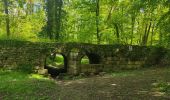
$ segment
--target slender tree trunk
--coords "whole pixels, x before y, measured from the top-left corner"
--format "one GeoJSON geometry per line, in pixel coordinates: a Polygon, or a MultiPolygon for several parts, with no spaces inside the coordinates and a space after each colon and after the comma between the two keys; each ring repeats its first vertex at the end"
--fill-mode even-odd
{"type": "Polygon", "coordinates": [[[159,32],[160,30],[159,35],[159,45],[162,45],[162,38],[163,36],[161,28],[160,28],[159,32]]]}
{"type": "Polygon", "coordinates": [[[138,38],[137,43],[139,46],[141,42],[141,38],[140,29],[140,24],[139,26],[140,22],[136,20],[137,22],[137,27],[138,25],[137,30],[138,35],[139,33],[139,40],[138,38]]]}
{"type": "Polygon", "coordinates": [[[100,7],[99,2],[101,1],[97,0],[96,1],[96,32],[97,40],[97,44],[100,44],[100,40],[99,27],[99,15],[100,9],[99,11],[100,7]]]}
{"type": "Polygon", "coordinates": [[[132,20],[131,26],[132,24],[131,29],[132,27],[131,34],[131,46],[133,44],[133,40],[134,28],[135,21],[135,17],[132,17],[131,22],[132,20]]]}
{"type": "Polygon", "coordinates": [[[146,23],[145,32],[143,36],[143,40],[142,38],[143,42],[142,40],[142,45],[147,45],[148,38],[149,36],[150,30],[152,23],[150,22],[148,27],[148,23],[147,25],[146,23]]]}
{"type": "Polygon", "coordinates": [[[8,0],[3,0],[4,4],[5,12],[6,16],[6,20],[5,18],[6,22],[6,29],[7,37],[11,36],[10,35],[10,24],[9,15],[9,11],[8,7],[9,5],[8,0]]]}
{"type": "Polygon", "coordinates": [[[149,25],[146,36],[146,44],[147,44],[150,31],[152,24],[152,22],[150,22],[149,25]]]}
{"type": "Polygon", "coordinates": [[[112,16],[112,11],[113,13],[114,6],[111,6],[110,11],[109,9],[109,13],[107,17],[107,22],[109,22],[112,16]]]}
{"type": "Polygon", "coordinates": [[[34,7],[33,0],[28,0],[27,8],[26,15],[33,14],[34,7]]]}
{"type": "Polygon", "coordinates": [[[119,44],[120,40],[119,27],[118,26],[115,22],[114,25],[116,32],[117,41],[119,44]]]}
{"type": "Polygon", "coordinates": [[[153,43],[154,30],[155,28],[155,22],[152,26],[152,30],[151,37],[151,47],[153,43]]]}

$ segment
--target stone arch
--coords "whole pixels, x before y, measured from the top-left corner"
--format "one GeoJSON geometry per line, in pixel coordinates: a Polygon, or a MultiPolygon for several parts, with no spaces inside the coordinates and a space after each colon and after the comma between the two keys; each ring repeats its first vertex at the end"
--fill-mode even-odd
{"type": "Polygon", "coordinates": [[[90,52],[86,50],[82,51],[81,51],[78,56],[79,63],[81,64],[81,61],[83,57],[87,56],[89,60],[89,64],[100,64],[101,62],[101,56],[98,54],[94,52],[90,52]]]}
{"type": "Polygon", "coordinates": [[[68,59],[66,54],[64,53],[66,52],[60,52],[57,50],[58,51],[55,50],[50,53],[51,54],[46,55],[45,61],[45,65],[44,68],[47,69],[49,74],[51,74],[52,77],[55,77],[61,73],[66,73],[67,71],[68,63],[68,59]],[[58,67],[56,63],[56,67],[55,65],[48,65],[47,61],[49,57],[50,60],[50,56],[52,60],[53,58],[54,62],[60,58],[57,58],[57,56],[59,56],[63,58],[62,61],[64,62],[60,65],[58,67]]]}
{"type": "Polygon", "coordinates": [[[78,68],[78,72],[80,73],[84,73],[88,74],[92,72],[93,73],[95,73],[99,71],[98,69],[101,69],[97,67],[100,67],[102,57],[101,59],[101,57],[98,53],[94,51],[93,53],[91,50],[87,49],[83,50],[83,48],[81,52],[79,52],[78,59],[79,62],[78,65],[79,63],[78,68]],[[88,63],[82,63],[82,60],[85,56],[86,60],[88,59],[88,63]]]}

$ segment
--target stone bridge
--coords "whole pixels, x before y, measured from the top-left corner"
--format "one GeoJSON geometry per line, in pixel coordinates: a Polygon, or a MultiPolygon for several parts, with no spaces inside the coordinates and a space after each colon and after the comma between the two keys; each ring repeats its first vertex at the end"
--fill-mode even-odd
{"type": "Polygon", "coordinates": [[[167,55],[169,52],[169,50],[163,48],[151,47],[138,46],[124,45],[96,45],[92,44],[76,43],[37,43],[22,41],[7,41],[3,40],[5,41],[0,41],[0,67],[5,68],[16,68],[20,66],[30,65],[35,67],[44,68],[45,65],[46,67],[46,58],[51,55],[54,54],[60,54],[63,56],[64,60],[64,70],[69,74],[78,74],[84,72],[92,72],[97,73],[101,71],[113,71],[119,69],[134,69],[139,68],[145,66],[149,66],[159,64],[164,64],[169,65],[169,57],[168,59],[167,55]],[[87,56],[89,60],[89,64],[81,64],[81,59],[85,56],[87,56]]]}

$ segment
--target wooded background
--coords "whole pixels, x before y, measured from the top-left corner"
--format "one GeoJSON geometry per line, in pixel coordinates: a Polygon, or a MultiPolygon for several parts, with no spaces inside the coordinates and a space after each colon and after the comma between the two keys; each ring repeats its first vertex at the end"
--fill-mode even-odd
{"type": "Polygon", "coordinates": [[[170,47],[170,0],[0,0],[0,39],[12,39],[34,41],[45,41],[68,42],[78,42],[100,44],[125,44],[136,45],[149,46],[154,45],[159,46],[170,47]]]}

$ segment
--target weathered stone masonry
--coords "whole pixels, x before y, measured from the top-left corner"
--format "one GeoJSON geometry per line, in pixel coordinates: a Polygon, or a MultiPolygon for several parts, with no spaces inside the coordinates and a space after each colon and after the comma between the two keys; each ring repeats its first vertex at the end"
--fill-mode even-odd
{"type": "Polygon", "coordinates": [[[0,41],[0,67],[7,68],[15,68],[19,66],[26,65],[38,66],[42,69],[45,65],[45,61],[46,57],[53,53],[57,53],[62,54],[65,60],[65,68],[69,74],[77,74],[83,72],[93,72],[108,71],[112,71],[118,69],[128,69],[137,68],[148,65],[149,66],[159,64],[169,65],[170,58],[168,50],[163,48],[149,47],[121,45],[96,45],[90,44],[68,43],[39,43],[15,41],[8,41],[2,40],[4,41],[0,41]],[[90,64],[81,65],[81,59],[85,56],[89,57],[90,64]]]}

